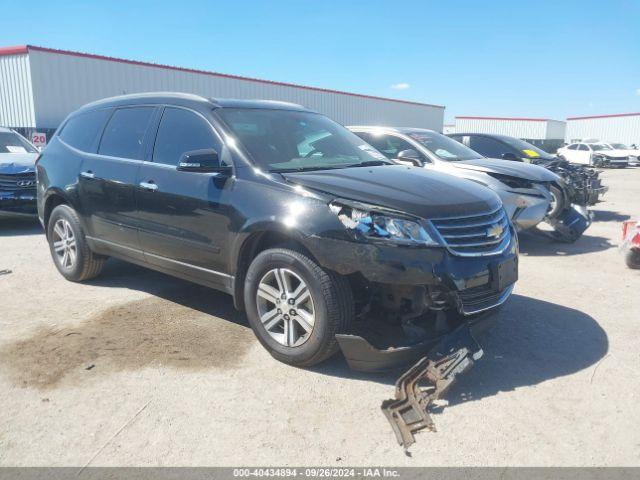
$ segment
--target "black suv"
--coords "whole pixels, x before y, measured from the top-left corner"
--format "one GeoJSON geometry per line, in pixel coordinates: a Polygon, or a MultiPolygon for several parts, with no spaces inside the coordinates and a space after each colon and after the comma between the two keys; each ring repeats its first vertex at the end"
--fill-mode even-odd
{"type": "Polygon", "coordinates": [[[55,265],[66,279],[79,282],[97,276],[108,256],[114,256],[230,293],[238,309],[245,309],[256,336],[275,358],[294,365],[309,366],[326,359],[341,347],[353,368],[370,369],[407,360],[407,352],[416,352],[459,325],[477,321],[477,314],[502,304],[510,296],[517,273],[517,239],[497,196],[487,188],[442,174],[394,164],[339,124],[297,105],[267,101],[213,100],[186,94],[142,94],[113,98],[90,104],[68,116],[37,163],[39,217],[44,225],[55,265]]]}

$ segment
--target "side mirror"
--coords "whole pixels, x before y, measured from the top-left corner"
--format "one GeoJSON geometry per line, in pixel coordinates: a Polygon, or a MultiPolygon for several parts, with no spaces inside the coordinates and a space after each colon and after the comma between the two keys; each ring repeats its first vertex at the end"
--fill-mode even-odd
{"type": "Polygon", "coordinates": [[[408,164],[420,167],[424,166],[424,162],[421,157],[421,156],[416,150],[412,149],[408,149],[397,152],[396,159],[399,163],[408,164]]]}
{"type": "Polygon", "coordinates": [[[225,174],[231,174],[232,170],[232,166],[221,165],[219,160],[218,153],[213,149],[203,149],[201,150],[197,150],[185,152],[180,159],[177,169],[179,171],[195,172],[208,173],[217,172],[225,174]]]}
{"type": "Polygon", "coordinates": [[[507,152],[502,154],[501,158],[505,160],[516,161],[520,161],[521,159],[511,152],[507,152]]]}

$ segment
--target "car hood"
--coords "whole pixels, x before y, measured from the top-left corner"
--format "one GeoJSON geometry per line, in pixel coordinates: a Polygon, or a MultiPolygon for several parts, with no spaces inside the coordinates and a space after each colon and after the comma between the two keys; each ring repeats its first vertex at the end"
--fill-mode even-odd
{"type": "Polygon", "coordinates": [[[39,154],[31,153],[0,153],[0,174],[15,174],[35,171],[35,162],[39,154]]]}
{"type": "Polygon", "coordinates": [[[602,155],[615,158],[627,157],[630,155],[625,150],[613,149],[611,150],[606,150],[594,151],[594,154],[598,155],[602,155]]]}
{"type": "Polygon", "coordinates": [[[558,180],[558,176],[552,172],[540,166],[521,162],[484,158],[479,159],[451,162],[458,168],[466,169],[490,173],[496,173],[538,182],[552,182],[558,180]]]}
{"type": "Polygon", "coordinates": [[[340,198],[344,198],[408,213],[425,219],[480,214],[498,208],[501,203],[499,198],[492,190],[467,180],[459,179],[450,175],[426,170],[420,167],[394,166],[362,167],[282,174],[288,182],[330,194],[340,198]]]}

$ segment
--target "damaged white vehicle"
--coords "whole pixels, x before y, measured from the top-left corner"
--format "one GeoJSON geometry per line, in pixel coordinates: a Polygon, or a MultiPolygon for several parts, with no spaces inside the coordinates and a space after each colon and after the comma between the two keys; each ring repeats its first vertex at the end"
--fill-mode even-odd
{"type": "Polygon", "coordinates": [[[501,198],[505,208],[517,230],[531,229],[546,220],[553,228],[552,236],[558,240],[573,241],[580,237],[590,224],[590,218],[587,212],[572,207],[565,198],[566,186],[559,176],[541,166],[486,158],[456,141],[432,130],[415,128],[402,128],[362,126],[352,126],[348,128],[388,158],[396,161],[418,165],[479,183],[495,191],[501,198]]]}

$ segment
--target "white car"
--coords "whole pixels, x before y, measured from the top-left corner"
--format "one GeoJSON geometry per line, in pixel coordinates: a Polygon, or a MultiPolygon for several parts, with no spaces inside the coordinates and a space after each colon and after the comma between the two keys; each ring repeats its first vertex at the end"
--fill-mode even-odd
{"type": "Polygon", "coordinates": [[[622,150],[614,149],[603,143],[587,143],[582,142],[578,143],[574,143],[558,149],[557,156],[573,163],[588,165],[597,167],[610,166],[615,166],[626,167],[629,163],[629,154],[622,150]]]}
{"type": "Polygon", "coordinates": [[[636,164],[640,161],[640,148],[633,146],[628,146],[624,144],[620,143],[602,142],[598,142],[608,146],[613,149],[624,153],[629,156],[629,162],[636,164]]]}

